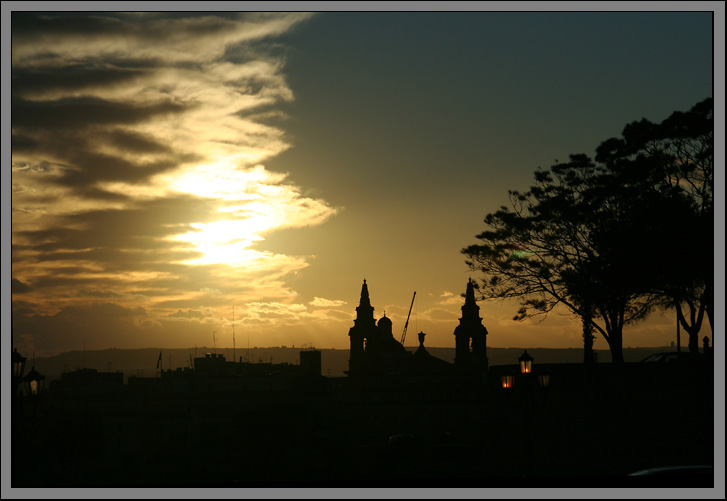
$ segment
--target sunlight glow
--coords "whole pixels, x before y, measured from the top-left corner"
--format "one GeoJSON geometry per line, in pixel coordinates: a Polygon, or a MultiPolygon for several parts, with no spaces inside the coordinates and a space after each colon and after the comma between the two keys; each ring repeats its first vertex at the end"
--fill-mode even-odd
{"type": "Polygon", "coordinates": [[[166,180],[168,189],[218,201],[217,211],[221,220],[206,223],[196,222],[189,224],[196,230],[173,236],[169,240],[191,244],[192,248],[203,254],[200,258],[183,261],[184,264],[224,264],[235,266],[258,267],[263,262],[269,262],[271,256],[267,253],[250,249],[254,243],[263,240],[262,234],[280,228],[317,224],[336,211],[324,204],[301,196],[295,187],[280,184],[287,175],[270,172],[260,165],[250,169],[239,169],[231,159],[189,168],[166,180]]]}
{"type": "Polygon", "coordinates": [[[260,165],[248,170],[240,170],[231,161],[222,161],[209,164],[196,166],[175,175],[167,180],[169,188],[180,192],[193,194],[197,196],[236,201],[252,199],[254,195],[250,193],[260,188],[264,184],[280,182],[286,176],[279,174],[273,174],[260,165]]]}

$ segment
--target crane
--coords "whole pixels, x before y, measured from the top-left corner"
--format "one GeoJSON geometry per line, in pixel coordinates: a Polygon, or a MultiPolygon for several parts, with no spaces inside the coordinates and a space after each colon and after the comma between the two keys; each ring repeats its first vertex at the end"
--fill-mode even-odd
{"type": "Polygon", "coordinates": [[[404,342],[411,312],[414,302],[416,294],[416,292],[414,292],[414,293],[410,307],[406,322],[403,331],[401,338],[401,343],[403,346],[404,342]]]}

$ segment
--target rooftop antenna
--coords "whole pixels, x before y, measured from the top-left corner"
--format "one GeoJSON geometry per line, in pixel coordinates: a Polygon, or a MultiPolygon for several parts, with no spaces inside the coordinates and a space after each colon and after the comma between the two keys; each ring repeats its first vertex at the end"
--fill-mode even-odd
{"type": "Polygon", "coordinates": [[[233,355],[232,360],[234,363],[235,359],[235,340],[234,321],[234,305],[233,308],[233,319],[232,328],[233,348],[233,355]]]}
{"type": "Polygon", "coordinates": [[[213,339],[213,351],[216,355],[216,340],[215,335],[216,331],[213,331],[212,335],[213,339]]]}

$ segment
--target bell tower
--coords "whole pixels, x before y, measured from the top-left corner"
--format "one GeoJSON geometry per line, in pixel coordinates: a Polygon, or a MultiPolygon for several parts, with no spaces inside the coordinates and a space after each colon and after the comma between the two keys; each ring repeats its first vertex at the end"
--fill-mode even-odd
{"type": "Polygon", "coordinates": [[[376,324],[374,316],[374,309],[371,305],[366,280],[364,279],[362,287],[359,305],[356,309],[357,316],[354,320],[354,326],[349,329],[350,345],[349,375],[358,373],[362,369],[364,353],[364,340],[368,338],[372,332],[376,331],[376,324]]]}
{"type": "Polygon", "coordinates": [[[474,291],[474,284],[470,278],[467,285],[464,304],[461,308],[462,314],[459,325],[455,329],[454,333],[455,339],[455,366],[465,370],[486,371],[488,366],[486,350],[486,342],[487,330],[482,323],[482,319],[479,315],[479,307],[476,303],[474,291]]]}

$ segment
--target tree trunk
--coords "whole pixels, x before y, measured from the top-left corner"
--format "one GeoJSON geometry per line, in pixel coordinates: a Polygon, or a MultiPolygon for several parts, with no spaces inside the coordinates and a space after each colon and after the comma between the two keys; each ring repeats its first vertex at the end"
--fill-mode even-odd
{"type": "Polygon", "coordinates": [[[595,359],[593,349],[593,344],[595,336],[593,334],[593,327],[591,323],[592,313],[591,309],[587,307],[584,307],[584,312],[582,317],[584,349],[584,364],[589,365],[595,363],[595,359]]]}
{"type": "MultiPolygon", "coordinates": [[[[714,334],[714,326],[712,314],[713,314],[713,302],[714,304],[713,286],[708,286],[704,295],[702,301],[705,306],[705,310],[709,321],[711,330],[714,334]]],[[[714,347],[714,338],[711,343],[714,347]]]]}
{"type": "Polygon", "coordinates": [[[622,340],[622,329],[613,329],[609,334],[608,342],[613,364],[622,365],[624,362],[622,340]]]}
{"type": "Polygon", "coordinates": [[[706,307],[704,300],[705,298],[703,295],[698,308],[693,302],[687,301],[690,311],[689,322],[683,314],[680,303],[676,305],[677,315],[678,321],[688,334],[688,348],[691,353],[699,353],[699,344],[700,342],[699,335],[706,307]]]}
{"type": "Polygon", "coordinates": [[[688,346],[690,352],[693,353],[699,353],[699,343],[698,332],[699,331],[695,332],[688,331],[689,335],[689,339],[688,346]]]}

